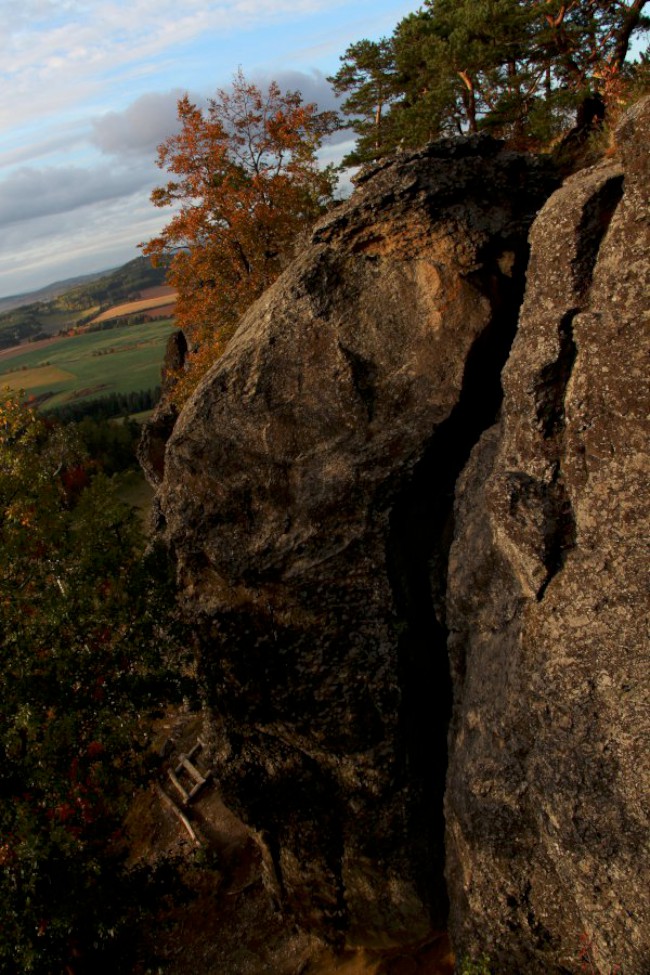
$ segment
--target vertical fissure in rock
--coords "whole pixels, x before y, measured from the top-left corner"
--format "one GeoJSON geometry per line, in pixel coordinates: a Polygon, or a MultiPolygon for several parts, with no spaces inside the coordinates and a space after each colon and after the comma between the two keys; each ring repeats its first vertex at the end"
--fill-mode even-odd
{"type": "Polygon", "coordinates": [[[577,294],[582,297],[587,294],[590,288],[600,246],[623,194],[624,188],[624,174],[617,174],[605,181],[598,191],[589,197],[577,229],[577,252],[572,264],[572,274],[577,294]]]}
{"type": "Polygon", "coordinates": [[[577,354],[577,350],[573,333],[573,322],[579,309],[573,308],[564,315],[558,328],[559,352],[555,361],[547,365],[541,370],[535,389],[535,404],[536,414],[544,439],[555,437],[563,431],[565,420],[565,396],[577,354]]]}
{"type": "Polygon", "coordinates": [[[546,576],[536,595],[537,601],[541,601],[551,581],[563,567],[568,553],[576,544],[576,524],[572,504],[564,483],[562,472],[562,457],[564,449],[565,409],[566,393],[577,355],[577,347],[574,339],[573,324],[578,309],[572,309],[563,316],[558,329],[559,351],[556,360],[542,370],[535,397],[536,413],[544,439],[553,441],[555,457],[550,485],[543,505],[544,521],[544,548],[543,557],[546,570],[546,576]]]}
{"type": "Polygon", "coordinates": [[[576,524],[572,503],[564,482],[562,464],[564,452],[565,408],[566,395],[578,352],[574,336],[574,322],[587,300],[600,247],[623,193],[624,183],[623,176],[619,174],[607,180],[596,194],[589,198],[576,231],[576,256],[572,263],[573,276],[579,286],[576,290],[580,303],[579,307],[573,307],[564,314],[558,326],[558,353],[556,359],[540,370],[535,389],[535,409],[542,436],[550,445],[552,464],[552,476],[543,501],[544,535],[543,559],[547,574],[536,594],[537,601],[541,602],[550,584],[564,566],[568,553],[574,548],[576,541],[576,524]]]}
{"type": "Polygon", "coordinates": [[[527,252],[520,246],[512,249],[520,255],[510,277],[501,274],[494,254],[487,265],[495,271],[490,276],[483,270],[480,280],[492,303],[491,322],[473,344],[466,361],[460,395],[448,419],[437,428],[391,511],[387,552],[387,560],[396,612],[402,696],[400,718],[403,763],[415,796],[409,833],[414,839],[413,862],[421,864],[420,893],[429,905],[433,924],[446,925],[448,908],[444,869],[444,825],[443,804],[447,767],[447,737],[452,705],[452,689],[447,650],[445,599],[449,551],[453,537],[453,502],[456,482],[481,434],[495,422],[503,396],[500,376],[514,338],[524,287],[527,252]]]}

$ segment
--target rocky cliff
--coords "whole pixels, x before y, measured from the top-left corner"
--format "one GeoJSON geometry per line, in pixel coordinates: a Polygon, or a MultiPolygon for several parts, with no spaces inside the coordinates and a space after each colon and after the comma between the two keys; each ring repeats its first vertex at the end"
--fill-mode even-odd
{"type": "Polygon", "coordinates": [[[648,117],[639,112],[627,121],[620,141],[629,148],[623,170],[616,162],[579,175],[551,199],[532,230],[532,254],[519,332],[509,360],[524,292],[530,226],[555,184],[548,165],[483,139],[438,143],[367,172],[353,197],[321,222],[300,257],[244,318],[229,347],[180,414],[163,455],[156,455],[158,529],[175,557],[184,607],[195,623],[219,780],[226,799],[256,832],[264,851],[269,887],[299,922],[340,943],[380,947],[423,942],[449,919],[459,954],[493,953],[503,972],[572,970],[580,934],[587,931],[615,962],[649,960],[640,925],[645,895],[638,890],[640,836],[640,650],[640,379],[627,384],[641,360],[640,276],[648,271],[640,142],[648,117]],[[506,362],[504,407],[500,373],[506,362]]]}
{"type": "Polygon", "coordinates": [[[650,972],[649,766],[648,519],[650,225],[648,203],[650,101],[632,111],[617,134],[622,157],[578,173],[553,195],[533,225],[527,287],[517,335],[503,377],[505,395],[500,422],[482,436],[456,488],[455,536],[450,556],[447,604],[455,704],[450,736],[450,766],[446,801],[448,866],[453,941],[469,954],[486,950],[503,972],[573,972],[580,950],[587,955],[593,972],[650,972]]]}

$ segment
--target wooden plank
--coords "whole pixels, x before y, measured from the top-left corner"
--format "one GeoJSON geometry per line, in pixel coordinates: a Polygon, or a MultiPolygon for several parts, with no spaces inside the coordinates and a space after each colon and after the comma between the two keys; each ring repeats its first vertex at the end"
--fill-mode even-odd
{"type": "Polygon", "coordinates": [[[183,767],[196,782],[202,784],[207,780],[205,778],[185,755],[180,755],[180,765],[175,769],[177,776],[180,772],[183,767]]]}
{"type": "Polygon", "coordinates": [[[189,802],[189,793],[185,789],[179,780],[174,772],[170,769],[168,769],[168,774],[170,779],[182,796],[184,802],[189,802]]]}
{"type": "Polygon", "coordinates": [[[205,779],[193,786],[191,790],[190,790],[188,802],[195,798],[198,793],[203,787],[207,783],[205,779]]]}
{"type": "Polygon", "coordinates": [[[188,819],[171,797],[156,783],[156,789],[159,796],[163,801],[173,812],[181,822],[193,841],[201,847],[201,842],[188,819]]]}

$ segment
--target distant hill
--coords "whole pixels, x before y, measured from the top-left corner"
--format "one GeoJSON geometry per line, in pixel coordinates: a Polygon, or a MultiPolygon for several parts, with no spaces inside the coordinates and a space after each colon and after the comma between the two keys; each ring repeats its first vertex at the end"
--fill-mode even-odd
{"type": "Polygon", "coordinates": [[[66,292],[76,287],[105,277],[115,272],[118,268],[111,268],[97,272],[73,277],[56,282],[37,290],[0,298],[0,313],[11,311],[26,305],[51,301],[66,292]]]}
{"type": "Polygon", "coordinates": [[[33,293],[0,300],[0,349],[51,336],[85,324],[115,305],[138,301],[147,289],[161,286],[165,283],[166,267],[152,267],[148,258],[138,257],[119,268],[97,275],[88,275],[59,282],[33,293]]]}

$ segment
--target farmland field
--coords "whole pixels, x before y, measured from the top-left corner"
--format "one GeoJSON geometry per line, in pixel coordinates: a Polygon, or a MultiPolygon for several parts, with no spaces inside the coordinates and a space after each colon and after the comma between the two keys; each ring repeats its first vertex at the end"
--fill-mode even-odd
{"type": "Polygon", "coordinates": [[[47,397],[48,408],[112,393],[129,393],[152,388],[160,384],[160,372],[167,340],[174,327],[170,320],[149,323],[61,338],[36,349],[25,346],[25,351],[0,359],[0,388],[7,385],[38,397],[47,397]]]}
{"type": "Polygon", "coordinates": [[[23,369],[4,375],[2,382],[13,390],[38,388],[68,381],[75,378],[73,374],[65,371],[56,366],[44,365],[31,368],[23,369]]]}
{"type": "Polygon", "coordinates": [[[144,298],[126,303],[115,305],[91,320],[90,325],[116,318],[147,312],[153,312],[167,308],[173,308],[176,298],[176,292],[170,287],[150,289],[159,293],[155,295],[150,295],[144,298]]]}

